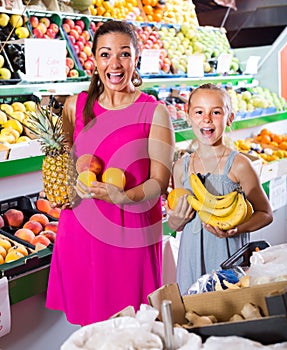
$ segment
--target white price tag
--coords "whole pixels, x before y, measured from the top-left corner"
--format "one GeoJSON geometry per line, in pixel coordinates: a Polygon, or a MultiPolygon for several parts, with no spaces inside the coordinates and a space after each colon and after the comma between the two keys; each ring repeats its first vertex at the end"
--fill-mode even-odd
{"type": "Polygon", "coordinates": [[[258,64],[261,58],[260,56],[250,56],[247,61],[246,63],[245,74],[249,74],[254,75],[252,74],[257,74],[258,70],[258,64]]]}
{"type": "Polygon", "coordinates": [[[188,60],[187,75],[189,77],[203,77],[204,75],[204,56],[199,54],[193,54],[195,55],[188,56],[188,60]]]}
{"type": "Polygon", "coordinates": [[[7,277],[3,277],[1,278],[0,279],[0,337],[1,337],[9,333],[11,329],[11,315],[10,304],[9,293],[8,282],[7,277]]]}
{"type": "Polygon", "coordinates": [[[230,54],[220,54],[219,58],[218,56],[217,69],[217,73],[220,74],[228,73],[229,72],[232,59],[232,55],[230,54]]]}
{"type": "Polygon", "coordinates": [[[66,80],[66,43],[64,40],[48,39],[25,39],[25,55],[26,77],[25,77],[27,81],[51,81],[66,80]]]}
{"type": "Polygon", "coordinates": [[[280,208],[286,205],[287,202],[286,197],[286,175],[270,180],[269,189],[269,196],[270,204],[272,208],[272,210],[275,210],[280,208]]]}
{"type": "Polygon", "coordinates": [[[159,72],[160,52],[160,50],[152,49],[143,49],[142,51],[140,65],[140,71],[142,74],[147,73],[151,73],[158,74],[159,72]]]}

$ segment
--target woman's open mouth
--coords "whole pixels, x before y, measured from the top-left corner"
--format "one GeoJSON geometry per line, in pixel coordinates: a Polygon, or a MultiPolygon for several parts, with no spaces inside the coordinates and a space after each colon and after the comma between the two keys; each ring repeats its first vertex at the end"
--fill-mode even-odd
{"type": "Polygon", "coordinates": [[[120,83],[122,80],[124,76],[124,73],[107,73],[107,78],[108,76],[109,81],[115,84],[120,83]]]}

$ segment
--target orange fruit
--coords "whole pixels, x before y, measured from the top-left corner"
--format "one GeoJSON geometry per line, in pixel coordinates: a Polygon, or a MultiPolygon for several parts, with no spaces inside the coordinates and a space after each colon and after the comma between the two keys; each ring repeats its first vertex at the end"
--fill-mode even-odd
{"type": "Polygon", "coordinates": [[[265,144],[269,144],[271,141],[271,137],[267,134],[263,134],[261,138],[261,142],[265,144]]]}
{"type": "Polygon", "coordinates": [[[123,170],[118,168],[110,167],[105,170],[102,176],[102,180],[104,183],[111,184],[118,187],[123,190],[126,184],[126,178],[123,170]]]}
{"type": "Polygon", "coordinates": [[[190,191],[184,188],[174,188],[168,195],[167,199],[168,205],[170,209],[175,210],[175,209],[177,206],[179,200],[182,196],[187,194],[190,195],[191,193],[190,191]]]}
{"type": "Polygon", "coordinates": [[[281,143],[283,138],[282,135],[274,134],[273,135],[272,141],[273,140],[275,142],[277,142],[277,144],[281,143]]]}
{"type": "Polygon", "coordinates": [[[270,131],[266,128],[265,128],[260,131],[260,135],[269,135],[270,133],[270,131]]]}
{"type": "Polygon", "coordinates": [[[278,145],[279,149],[283,150],[287,150],[287,141],[284,141],[282,142],[278,145]]]}
{"type": "Polygon", "coordinates": [[[146,15],[147,14],[148,15],[153,13],[153,7],[150,5],[146,5],[142,7],[144,8],[143,9],[146,15]]]}

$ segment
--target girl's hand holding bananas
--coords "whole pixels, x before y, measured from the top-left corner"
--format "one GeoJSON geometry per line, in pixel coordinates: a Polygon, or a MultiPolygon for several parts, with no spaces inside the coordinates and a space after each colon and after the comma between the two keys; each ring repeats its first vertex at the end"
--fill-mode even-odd
{"type": "Polygon", "coordinates": [[[169,226],[173,229],[177,231],[178,231],[182,230],[186,223],[190,221],[194,216],[195,215],[195,211],[189,204],[187,200],[188,195],[184,195],[179,198],[178,203],[175,209],[173,210],[169,208],[167,201],[166,200],[165,206],[168,217],[169,226]]]}
{"type": "Polygon", "coordinates": [[[223,231],[221,230],[217,227],[212,226],[208,224],[203,224],[203,225],[205,229],[219,238],[229,238],[234,236],[238,234],[238,229],[237,227],[227,230],[228,231],[223,231]]]}

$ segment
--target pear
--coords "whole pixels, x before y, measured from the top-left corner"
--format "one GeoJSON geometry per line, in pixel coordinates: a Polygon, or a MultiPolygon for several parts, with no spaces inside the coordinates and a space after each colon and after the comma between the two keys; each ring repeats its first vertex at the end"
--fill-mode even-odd
{"type": "Polygon", "coordinates": [[[11,74],[12,76],[11,71],[7,68],[6,68],[2,67],[4,68],[0,68],[0,80],[7,80],[11,79],[11,74]]]}
{"type": "Polygon", "coordinates": [[[0,27],[6,27],[8,25],[10,17],[6,14],[5,13],[1,13],[0,16],[0,27]]]}
{"type": "Polygon", "coordinates": [[[4,66],[5,60],[3,56],[1,54],[0,57],[0,68],[2,68],[4,66]]]}

